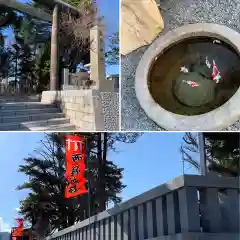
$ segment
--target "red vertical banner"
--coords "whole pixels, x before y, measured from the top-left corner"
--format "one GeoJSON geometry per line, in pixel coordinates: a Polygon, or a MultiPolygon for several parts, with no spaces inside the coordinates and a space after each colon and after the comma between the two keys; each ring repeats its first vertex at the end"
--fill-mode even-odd
{"type": "Polygon", "coordinates": [[[69,198],[77,196],[86,193],[87,191],[86,186],[85,188],[86,179],[84,175],[86,170],[85,160],[86,158],[86,140],[83,138],[79,136],[67,135],[66,138],[66,172],[65,176],[67,181],[67,185],[65,191],[65,198],[69,198]]]}
{"type": "Polygon", "coordinates": [[[20,218],[16,219],[15,219],[18,225],[19,230],[20,229],[23,229],[23,222],[24,220],[20,218]]]}
{"type": "Polygon", "coordinates": [[[17,240],[17,236],[18,238],[17,234],[18,235],[16,230],[17,228],[18,227],[13,227],[11,230],[11,236],[12,240],[17,240]]]}
{"type": "Polygon", "coordinates": [[[12,239],[15,238],[20,237],[22,236],[23,228],[23,219],[22,219],[18,218],[20,219],[15,219],[18,225],[17,227],[13,227],[12,230],[12,234],[11,232],[12,238],[12,239]]]}

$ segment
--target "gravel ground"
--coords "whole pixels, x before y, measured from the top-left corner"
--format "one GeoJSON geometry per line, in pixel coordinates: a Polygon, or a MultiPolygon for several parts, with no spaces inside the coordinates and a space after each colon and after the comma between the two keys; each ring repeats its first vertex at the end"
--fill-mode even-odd
{"type": "MultiPolygon", "coordinates": [[[[158,37],[170,30],[185,24],[196,23],[215,23],[227,26],[239,32],[240,32],[240,0],[160,0],[160,8],[164,19],[165,25],[164,31],[158,37]]],[[[134,79],[136,68],[141,58],[147,47],[143,47],[125,56],[121,56],[121,94],[122,98],[121,117],[121,125],[123,131],[156,131],[163,130],[149,118],[147,116],[140,106],[136,97],[134,86],[134,79]]],[[[239,121],[223,130],[235,131],[240,129],[240,121],[239,121]]]]}

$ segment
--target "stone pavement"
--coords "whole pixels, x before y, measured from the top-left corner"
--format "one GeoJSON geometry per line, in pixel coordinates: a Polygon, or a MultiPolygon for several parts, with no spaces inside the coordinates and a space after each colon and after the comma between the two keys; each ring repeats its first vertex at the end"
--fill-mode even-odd
{"type": "MultiPolygon", "coordinates": [[[[160,36],[170,30],[185,24],[196,23],[204,23],[202,22],[221,24],[229,27],[239,32],[240,32],[240,18],[239,14],[240,10],[240,0],[181,0],[161,0],[160,2],[161,12],[163,16],[165,24],[164,32],[161,33],[160,36]]],[[[134,79],[137,66],[144,52],[146,51],[147,47],[143,47],[125,56],[121,56],[121,96],[122,102],[121,115],[122,113],[121,120],[122,130],[126,131],[130,130],[135,131],[145,131],[143,130],[156,131],[163,130],[147,116],[140,106],[136,97],[134,86],[134,79]]],[[[240,123],[239,121],[225,129],[234,131],[240,129],[240,123]]]]}

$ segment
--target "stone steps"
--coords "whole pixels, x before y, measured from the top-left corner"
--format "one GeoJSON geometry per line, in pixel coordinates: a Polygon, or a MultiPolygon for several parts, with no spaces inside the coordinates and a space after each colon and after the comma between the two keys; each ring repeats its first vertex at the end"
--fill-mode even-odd
{"type": "Polygon", "coordinates": [[[4,95],[0,95],[0,103],[11,102],[39,102],[40,99],[39,96],[34,95],[26,96],[22,95],[24,96],[19,95],[21,96],[4,95]]]}
{"type": "Polygon", "coordinates": [[[51,125],[43,126],[33,127],[29,130],[34,131],[76,131],[76,129],[74,125],[70,123],[62,123],[64,124],[51,125]]]}
{"type": "Polygon", "coordinates": [[[39,113],[28,115],[9,116],[6,116],[2,117],[0,122],[3,123],[19,123],[23,122],[32,121],[45,120],[55,118],[64,117],[64,114],[59,112],[60,113],[45,113],[41,111],[39,113]]]}
{"type": "Polygon", "coordinates": [[[17,116],[21,116],[19,115],[24,116],[22,115],[26,116],[29,116],[34,115],[39,113],[39,109],[41,111],[44,111],[44,113],[60,113],[60,109],[56,108],[52,108],[38,109],[34,108],[35,109],[26,109],[16,110],[18,109],[12,110],[4,110],[0,112],[0,118],[3,119],[6,117],[17,116]]]}
{"type": "Polygon", "coordinates": [[[13,102],[9,103],[0,103],[0,131],[57,131],[55,130],[62,131],[72,131],[76,130],[75,125],[71,124],[69,119],[65,117],[65,114],[61,112],[60,108],[53,104],[43,104],[35,102],[13,102]]]}
{"type": "Polygon", "coordinates": [[[32,109],[40,109],[51,108],[55,108],[57,107],[56,104],[43,104],[39,102],[10,102],[8,103],[0,103],[0,111],[5,110],[15,110],[32,109]]]}
{"type": "Polygon", "coordinates": [[[69,119],[68,119],[64,117],[60,118],[57,118],[49,119],[34,121],[18,122],[4,123],[0,124],[0,131],[35,131],[32,129],[40,128],[44,128],[44,127],[48,128],[48,126],[61,126],[65,124],[69,124],[70,123],[69,119]]]}

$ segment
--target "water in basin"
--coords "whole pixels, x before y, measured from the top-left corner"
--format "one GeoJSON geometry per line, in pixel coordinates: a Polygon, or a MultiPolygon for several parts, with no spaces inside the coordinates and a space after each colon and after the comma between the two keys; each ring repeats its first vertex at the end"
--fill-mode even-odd
{"type": "Polygon", "coordinates": [[[150,70],[148,78],[149,89],[154,100],[163,108],[174,113],[184,115],[196,115],[205,113],[217,108],[225,103],[235,94],[239,87],[240,83],[239,79],[240,75],[240,58],[237,52],[231,46],[224,42],[214,38],[199,37],[184,40],[170,47],[155,59],[150,70]]]}

